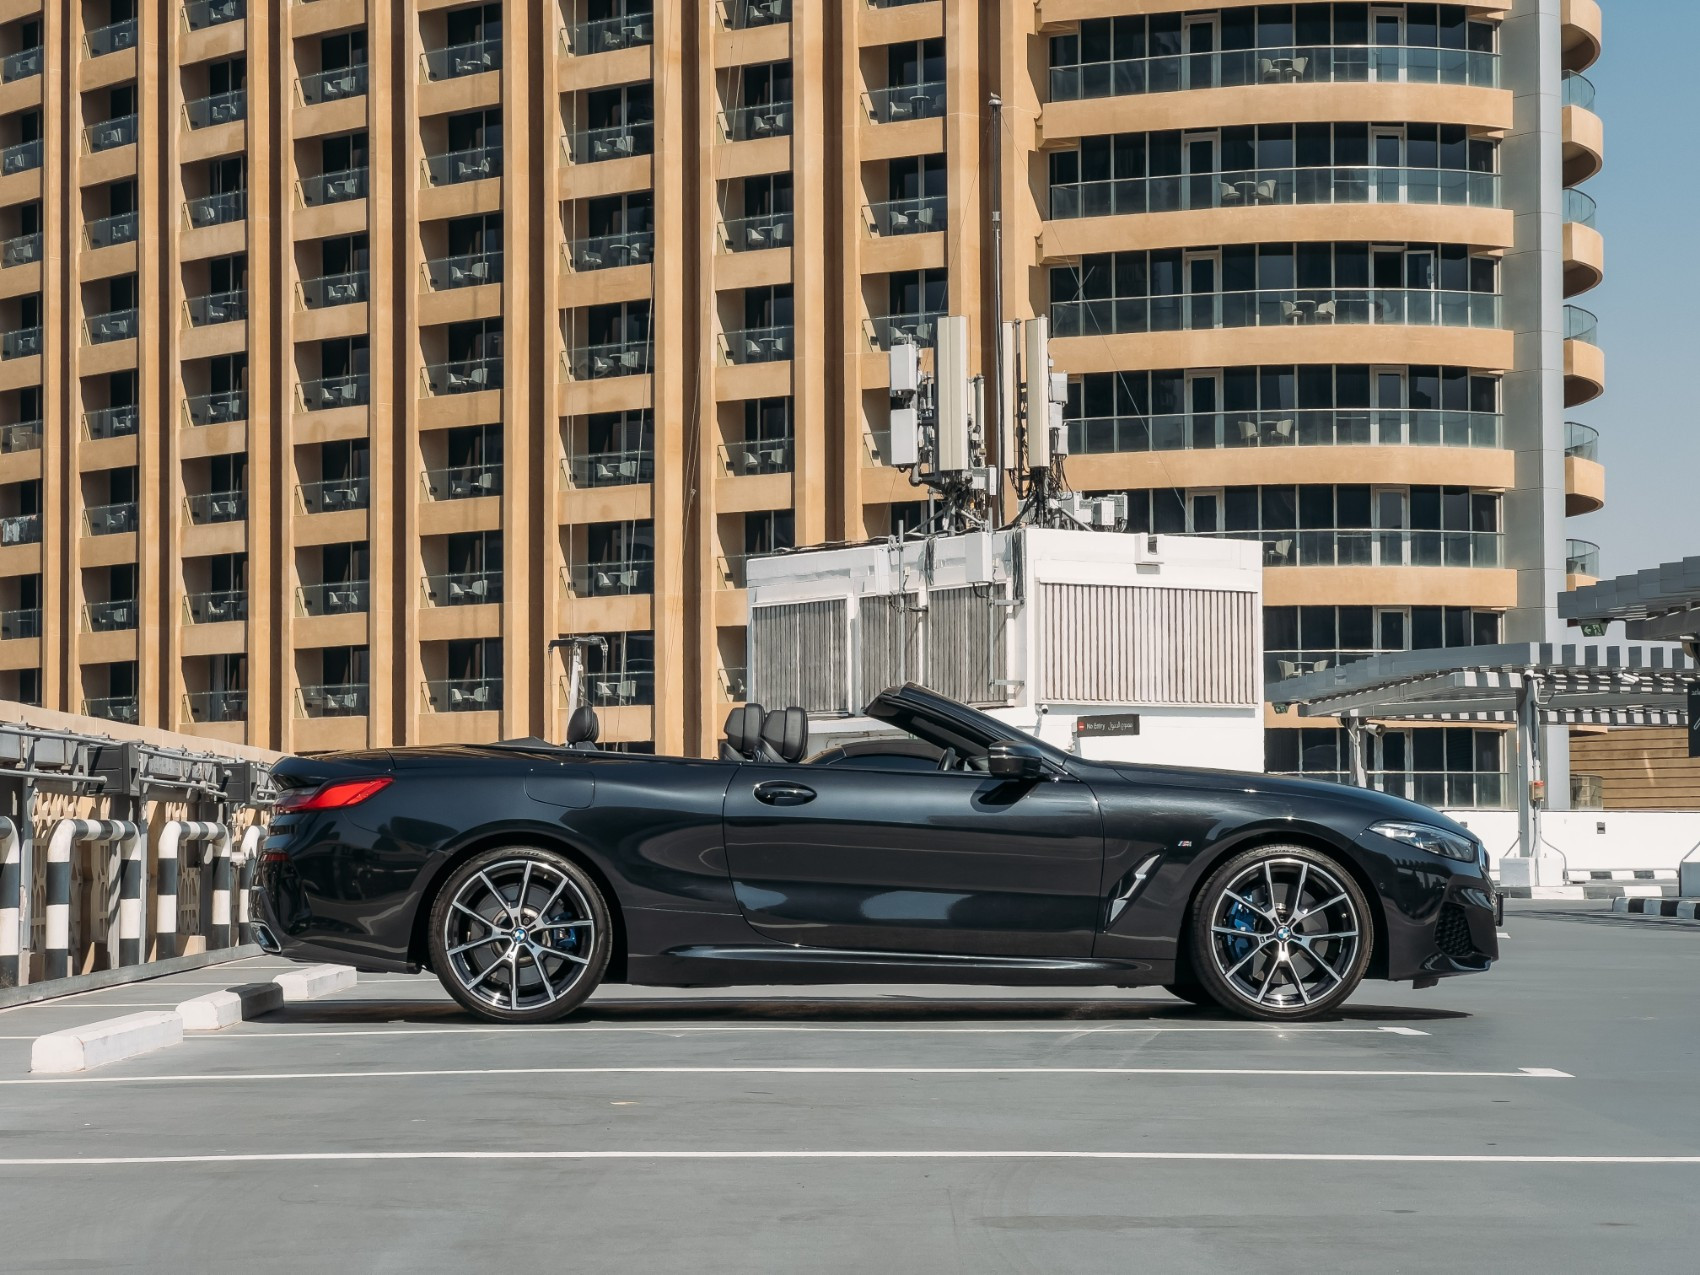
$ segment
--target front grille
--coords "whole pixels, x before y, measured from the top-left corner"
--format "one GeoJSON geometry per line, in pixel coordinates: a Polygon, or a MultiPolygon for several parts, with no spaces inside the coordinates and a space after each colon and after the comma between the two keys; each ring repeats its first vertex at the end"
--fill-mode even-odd
{"type": "Polygon", "coordinates": [[[1470,936],[1468,921],[1464,910],[1457,904],[1447,903],[1442,906],[1436,929],[1436,941],[1442,953],[1456,959],[1467,959],[1475,955],[1475,948],[1470,936]]]}

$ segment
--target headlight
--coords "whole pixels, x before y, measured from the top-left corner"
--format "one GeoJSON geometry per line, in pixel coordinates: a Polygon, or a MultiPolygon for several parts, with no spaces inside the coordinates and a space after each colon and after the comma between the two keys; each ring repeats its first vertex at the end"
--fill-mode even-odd
{"type": "Polygon", "coordinates": [[[1434,826],[1413,822],[1388,821],[1374,824],[1369,830],[1391,840],[1403,843],[1459,861],[1474,862],[1479,857],[1476,843],[1468,837],[1434,826]]]}

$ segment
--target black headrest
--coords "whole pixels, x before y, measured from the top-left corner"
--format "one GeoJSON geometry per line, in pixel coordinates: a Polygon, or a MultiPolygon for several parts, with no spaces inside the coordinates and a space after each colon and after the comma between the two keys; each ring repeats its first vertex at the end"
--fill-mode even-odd
{"type": "Polygon", "coordinates": [[[796,706],[780,710],[774,710],[766,715],[762,735],[763,742],[784,762],[793,763],[800,761],[806,750],[808,739],[808,718],[805,710],[796,706]]]}
{"type": "Polygon", "coordinates": [[[581,705],[572,712],[567,723],[566,742],[570,747],[590,747],[595,745],[599,737],[600,726],[598,717],[594,709],[589,705],[581,705]]]}
{"type": "Polygon", "coordinates": [[[725,735],[727,743],[735,754],[741,757],[753,759],[761,743],[762,731],[766,713],[760,704],[750,704],[731,711],[725,724],[725,735]]]}

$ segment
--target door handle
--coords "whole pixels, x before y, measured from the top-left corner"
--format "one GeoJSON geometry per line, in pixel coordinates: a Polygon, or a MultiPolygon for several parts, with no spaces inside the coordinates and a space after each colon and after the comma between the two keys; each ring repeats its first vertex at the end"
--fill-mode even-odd
{"type": "Polygon", "coordinates": [[[753,791],[756,799],[766,804],[778,806],[789,806],[806,804],[814,799],[816,794],[812,789],[800,784],[782,781],[771,781],[758,784],[753,791]]]}

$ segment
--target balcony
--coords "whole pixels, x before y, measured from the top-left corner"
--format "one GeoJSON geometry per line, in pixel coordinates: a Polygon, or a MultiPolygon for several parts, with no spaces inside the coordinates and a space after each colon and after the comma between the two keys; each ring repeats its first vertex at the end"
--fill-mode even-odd
{"type": "Polygon", "coordinates": [[[719,451],[726,473],[734,476],[741,475],[788,473],[793,469],[794,440],[790,438],[748,440],[721,445],[719,451]]]}
{"type": "Polygon", "coordinates": [[[43,50],[41,46],[35,47],[7,55],[0,59],[0,82],[9,83],[41,74],[43,69],[43,50]]]}
{"type": "Polygon", "coordinates": [[[341,683],[333,684],[303,685],[297,688],[295,697],[297,717],[309,719],[363,716],[368,713],[369,687],[367,683],[341,683]]]}
{"type": "Polygon", "coordinates": [[[0,176],[8,176],[39,168],[42,164],[43,149],[41,139],[37,139],[10,145],[0,150],[0,176]]]}
{"type": "Polygon", "coordinates": [[[301,585],[296,590],[297,614],[304,617],[366,613],[369,609],[369,582],[362,580],[301,585]]]}
{"type": "Polygon", "coordinates": [[[432,501],[444,501],[468,499],[498,494],[502,491],[502,467],[500,463],[449,467],[425,470],[422,477],[425,498],[432,501]]]}
{"type": "Polygon", "coordinates": [[[432,680],[423,684],[427,712],[438,713],[492,711],[500,708],[502,700],[502,682],[500,678],[432,680]]]}
{"type": "Polygon", "coordinates": [[[565,457],[562,462],[563,475],[568,485],[574,488],[589,488],[629,485],[653,482],[654,460],[653,451],[633,449],[595,452],[565,457]]]}
{"type": "Polygon", "coordinates": [[[135,435],[138,431],[140,414],[138,405],[133,404],[113,406],[83,413],[86,436],[92,440],[101,440],[135,435]]]}
{"type": "Polygon", "coordinates": [[[792,130],[793,106],[790,101],[729,108],[720,113],[723,138],[730,141],[758,140],[773,137],[789,136],[792,130]]]}
{"type": "Polygon", "coordinates": [[[721,244],[724,251],[731,253],[762,250],[790,245],[794,242],[794,219],[792,211],[783,211],[729,219],[721,223],[721,244]]]}
{"type": "Polygon", "coordinates": [[[654,701],[654,673],[652,669],[640,669],[627,668],[586,673],[583,691],[593,706],[603,708],[652,705],[654,701]]]}
{"type": "Polygon", "coordinates": [[[649,559],[639,560],[612,560],[593,563],[573,564],[563,568],[564,581],[573,597],[599,597],[650,594],[654,589],[654,561],[649,559]]]}
{"type": "Polygon", "coordinates": [[[85,698],[83,702],[83,715],[130,725],[139,723],[139,704],[137,696],[132,695],[85,698]]]}
{"type": "Polygon", "coordinates": [[[502,47],[499,39],[485,39],[478,41],[425,52],[421,55],[426,77],[433,82],[479,74],[500,68],[502,64],[502,47]]]}
{"type": "Polygon", "coordinates": [[[132,18],[90,31],[84,36],[89,58],[96,58],[136,46],[138,35],[138,21],[132,18]]]}
{"type": "Polygon", "coordinates": [[[577,131],[562,139],[568,158],[574,164],[587,164],[649,154],[653,152],[653,122],[641,121],[577,131]]]}
{"type": "Polygon", "coordinates": [[[135,630],[138,624],[136,599],[124,599],[85,603],[83,610],[84,630],[91,633],[100,633],[135,630]]]}
{"type": "Polygon", "coordinates": [[[296,82],[297,92],[300,102],[305,106],[318,105],[367,95],[369,86],[369,67],[365,63],[330,69],[299,77],[296,82]]]}
{"type": "Polygon", "coordinates": [[[435,187],[459,184],[500,176],[502,169],[502,151],[500,147],[485,146],[423,158],[422,163],[427,183],[435,187]]]}
{"type": "Polygon", "coordinates": [[[1289,45],[1195,54],[1167,54],[1151,57],[1107,60],[1050,68],[1049,100],[1054,102],[1216,88],[1301,83],[1334,83],[1435,84],[1497,88],[1500,80],[1500,57],[1495,53],[1417,46],[1289,45]]]}
{"type": "Polygon", "coordinates": [[[190,324],[195,328],[245,320],[247,316],[247,295],[245,290],[233,290],[224,292],[186,298],[185,307],[190,324]]]}
{"type": "Polygon", "coordinates": [[[196,130],[240,121],[246,118],[247,98],[246,91],[238,89],[187,102],[184,106],[185,117],[190,128],[196,130]]]}
{"type": "Polygon", "coordinates": [[[1566,304],[1564,308],[1564,323],[1563,334],[1566,341],[1574,340],[1597,346],[1599,342],[1597,317],[1589,311],[1577,306],[1566,304]]]}
{"type": "Polygon", "coordinates": [[[1364,166],[1300,167],[1234,170],[1200,174],[1058,184],[1050,186],[1050,217],[1057,220],[1177,211],[1268,206],[1349,204],[1426,205],[1490,208],[1501,207],[1500,177],[1496,173],[1454,169],[1364,166]]]}
{"type": "Polygon", "coordinates": [[[478,392],[502,387],[503,361],[498,355],[482,358],[459,360],[427,365],[421,370],[424,392],[429,396],[439,396],[478,392]]]}
{"type": "Polygon", "coordinates": [[[367,509],[370,502],[369,478],[362,476],[349,478],[327,479],[298,485],[297,492],[300,512],[311,514],[367,509]]]}
{"type": "Polygon", "coordinates": [[[746,563],[752,555],[745,553],[736,553],[718,557],[716,561],[717,575],[715,587],[721,589],[741,589],[747,587],[746,563]]]}
{"type": "Polygon", "coordinates": [[[0,358],[13,359],[39,355],[42,350],[42,330],[40,326],[12,330],[0,334],[0,358]]]}
{"type": "Polygon", "coordinates": [[[191,525],[211,525],[241,521],[246,517],[248,505],[247,492],[242,489],[216,492],[190,494],[185,496],[185,509],[191,525]]]}
{"type": "Polygon", "coordinates": [[[248,615],[248,595],[246,590],[225,590],[187,594],[184,599],[184,623],[195,625],[237,622],[246,620],[248,615]]]}
{"type": "Polygon", "coordinates": [[[100,536],[122,534],[136,531],[138,522],[138,505],[133,501],[86,507],[83,518],[85,535],[100,536]]]}
{"type": "Polygon", "coordinates": [[[349,374],[301,382],[298,387],[298,401],[303,410],[309,412],[367,405],[369,401],[370,379],[367,374],[349,374]]]}
{"type": "Polygon", "coordinates": [[[184,697],[184,712],[189,720],[198,723],[222,723],[247,721],[248,712],[248,693],[244,690],[219,690],[186,693],[184,697]]]}
{"type": "Polygon", "coordinates": [[[105,344],[135,338],[139,330],[138,311],[132,308],[87,317],[84,322],[85,342],[91,345],[105,344]]]}
{"type": "Polygon", "coordinates": [[[1579,224],[1592,228],[1596,227],[1597,205],[1592,196],[1579,189],[1565,188],[1562,194],[1562,220],[1567,223],[1579,224]]]}
{"type": "Polygon", "coordinates": [[[1255,540],[1264,544],[1264,567],[1366,566],[1389,567],[1401,566],[1494,569],[1504,566],[1503,533],[1482,531],[1365,529],[1295,530],[1197,533],[1216,538],[1255,540]]]}
{"type": "Polygon", "coordinates": [[[1155,413],[1146,415],[1079,417],[1068,419],[1070,453],[1099,454],[1218,449],[1329,446],[1421,446],[1495,448],[1501,447],[1503,418],[1499,413],[1404,408],[1374,409],[1368,407],[1200,413],[1155,413]]]}
{"type": "Polygon", "coordinates": [[[791,20],[792,0],[720,0],[718,4],[722,25],[729,29],[745,29],[787,22],[791,20]]]}
{"type": "Polygon", "coordinates": [[[316,207],[366,198],[368,182],[368,169],[363,166],[299,179],[297,186],[299,197],[304,207],[316,207]]]}
{"type": "Polygon", "coordinates": [[[100,218],[86,223],[84,227],[84,237],[87,247],[92,250],[132,243],[137,240],[139,229],[139,214],[133,211],[100,218]]]}
{"type": "Polygon", "coordinates": [[[504,256],[499,250],[481,253],[441,258],[425,262],[423,267],[428,285],[435,291],[445,291],[497,282],[503,279],[504,256]]]}
{"type": "Polygon", "coordinates": [[[1600,573],[1600,547],[1592,542],[1576,539],[1567,539],[1566,544],[1566,564],[1565,569],[1567,575],[1598,578],[1600,573]]]}
{"type": "Polygon", "coordinates": [[[502,572],[498,571],[450,573],[425,576],[422,581],[424,604],[431,607],[445,607],[475,605],[500,602],[502,592],[502,572]]]}
{"type": "Polygon", "coordinates": [[[653,260],[654,233],[651,229],[590,237],[571,241],[564,245],[569,263],[575,271],[586,272],[632,265],[647,265],[653,260]]]}
{"type": "Polygon", "coordinates": [[[872,350],[889,351],[895,343],[905,342],[929,349],[935,344],[938,325],[944,316],[943,311],[879,316],[865,321],[865,335],[872,350]]]}
{"type": "Polygon", "coordinates": [[[203,426],[227,423],[247,419],[246,393],[241,391],[223,391],[207,394],[190,396],[185,401],[185,408],[190,424],[194,426],[203,426]]]}
{"type": "Polygon", "coordinates": [[[575,348],[567,351],[563,357],[569,376],[576,380],[600,379],[649,373],[652,349],[648,340],[641,342],[613,342],[575,348]]]}
{"type": "Polygon", "coordinates": [[[1598,430],[1579,422],[1567,421],[1565,425],[1565,452],[1565,457],[1598,462],[1598,430]]]}
{"type": "Polygon", "coordinates": [[[869,117],[875,123],[888,123],[942,117],[946,111],[946,84],[940,80],[918,84],[893,86],[866,92],[863,96],[863,103],[869,117]]]}
{"type": "Polygon", "coordinates": [[[303,280],[298,284],[298,297],[301,307],[306,310],[315,310],[366,302],[369,298],[369,271],[357,271],[303,280]]]}
{"type": "Polygon", "coordinates": [[[1574,71],[1564,71],[1561,83],[1561,105],[1578,107],[1585,110],[1594,111],[1596,95],[1595,85],[1586,76],[1574,71]]]}
{"type": "Polygon", "coordinates": [[[42,432],[43,422],[39,419],[30,421],[13,423],[0,426],[0,454],[9,454],[37,450],[42,447],[42,432]]]}
{"type": "Polygon", "coordinates": [[[245,17],[247,11],[246,0],[187,0],[183,9],[186,25],[191,32],[239,20],[245,17]]]}
{"type": "Polygon", "coordinates": [[[876,237],[888,237],[946,230],[947,218],[947,200],[944,195],[894,200],[863,206],[864,222],[869,232],[876,237]]]}
{"type": "Polygon", "coordinates": [[[88,151],[96,153],[135,144],[138,133],[138,119],[135,113],[86,126],[84,134],[88,151]]]}
{"type": "Polygon", "coordinates": [[[640,12],[568,25],[562,32],[562,43],[569,53],[580,56],[650,45],[653,40],[653,20],[651,14],[640,12]]]}
{"type": "Polygon", "coordinates": [[[736,704],[746,702],[748,693],[747,668],[740,666],[724,666],[717,671],[722,701],[736,704]]]}
{"type": "Polygon", "coordinates": [[[247,205],[245,190],[207,195],[188,200],[184,205],[187,221],[191,228],[203,228],[245,220],[247,205]]]}
{"type": "Polygon", "coordinates": [[[40,638],[42,631],[42,615],[40,607],[31,607],[0,611],[0,640],[26,640],[40,638]]]}
{"type": "Polygon", "coordinates": [[[39,513],[22,514],[0,517],[0,547],[42,543],[42,519],[39,513]]]}
{"type": "Polygon", "coordinates": [[[0,245],[0,266],[7,268],[36,263],[42,259],[43,236],[40,232],[12,237],[0,245]]]}
{"type": "Polygon", "coordinates": [[[1297,326],[1305,324],[1427,326],[1494,329],[1501,327],[1499,294],[1421,289],[1275,289],[1263,290],[1051,303],[1051,336],[1066,337],[1265,326],[1297,326]]]}
{"type": "Polygon", "coordinates": [[[728,364],[739,365],[783,361],[792,358],[794,346],[794,328],[790,325],[729,330],[722,334],[720,341],[721,362],[728,364]]]}

